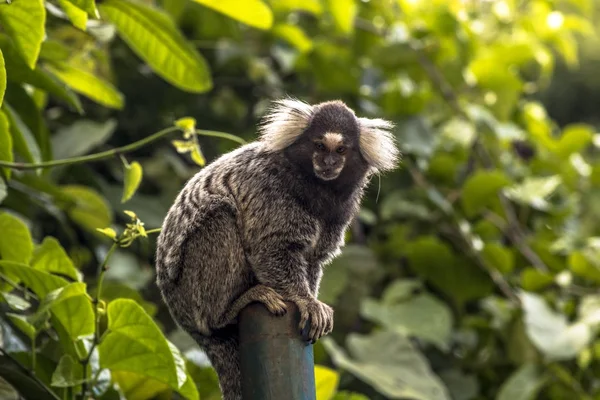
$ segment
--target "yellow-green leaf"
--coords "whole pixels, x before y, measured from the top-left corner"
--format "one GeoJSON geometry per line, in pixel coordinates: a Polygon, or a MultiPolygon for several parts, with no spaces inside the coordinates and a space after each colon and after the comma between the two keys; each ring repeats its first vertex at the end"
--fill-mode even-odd
{"type": "Polygon", "coordinates": [[[320,0],[274,0],[276,1],[271,1],[271,5],[276,12],[290,12],[298,10],[309,12],[316,15],[321,15],[323,11],[323,8],[320,0]]]}
{"type": "Polygon", "coordinates": [[[142,179],[143,173],[142,166],[137,162],[135,161],[128,165],[124,165],[124,187],[121,202],[124,203],[130,199],[135,193],[139,186],[142,179]]]}
{"type": "Polygon", "coordinates": [[[263,2],[259,0],[193,0],[196,2],[214,10],[238,21],[253,27],[260,29],[267,29],[271,28],[273,21],[273,17],[271,9],[263,2]]]}
{"type": "Polygon", "coordinates": [[[93,334],[95,329],[95,321],[94,312],[90,296],[86,293],[86,285],[80,282],[76,282],[65,286],[52,291],[44,299],[37,313],[38,316],[50,310],[59,323],[60,323],[71,340],[75,341],[86,336],[93,334]]]}
{"type": "Polygon", "coordinates": [[[192,151],[191,153],[191,157],[194,162],[198,165],[200,166],[204,166],[206,161],[199,147],[195,146],[192,151]]]}
{"type": "MultiPolygon", "coordinates": [[[[0,160],[3,161],[13,162],[13,151],[12,138],[10,133],[10,129],[9,122],[4,112],[0,111],[0,160]]],[[[10,179],[11,171],[9,168],[2,168],[2,172],[4,176],[7,180],[10,179]]]]}
{"type": "Polygon", "coordinates": [[[11,313],[7,313],[6,315],[16,327],[20,330],[32,341],[36,336],[36,330],[34,326],[29,322],[25,316],[11,313]]]}
{"type": "Polygon", "coordinates": [[[351,33],[354,29],[354,21],[357,11],[357,5],[355,0],[327,0],[327,3],[329,11],[333,17],[336,29],[342,33],[347,34],[351,33]]]}
{"type": "Polygon", "coordinates": [[[34,68],[38,58],[45,32],[46,11],[42,0],[14,0],[7,4],[7,2],[0,4],[0,24],[5,32],[12,38],[17,49],[30,69],[34,68]]]}
{"type": "Polygon", "coordinates": [[[97,231],[110,238],[114,240],[114,238],[115,240],[117,235],[115,230],[111,228],[105,228],[101,229],[97,229],[97,231]]]}
{"type": "Polygon", "coordinates": [[[85,31],[87,26],[88,15],[85,11],[73,4],[73,2],[66,0],[58,0],[59,4],[74,26],[79,29],[85,31]]]}
{"type": "Polygon", "coordinates": [[[2,51],[0,49],[0,106],[1,106],[3,102],[6,89],[7,81],[6,70],[4,58],[2,51]]]}
{"type": "Polygon", "coordinates": [[[35,250],[31,261],[31,265],[33,268],[65,276],[77,281],[81,280],[80,276],[72,261],[69,257],[64,249],[58,241],[58,240],[48,235],[39,246],[35,250]]]}
{"type": "Polygon", "coordinates": [[[107,0],[98,6],[102,16],[106,20],[114,24],[120,36],[155,72],[167,81],[180,89],[192,92],[206,92],[212,88],[212,82],[208,66],[204,59],[189,42],[187,42],[168,15],[158,9],[138,3],[129,2],[122,0],[107,0]]]}
{"type": "Polygon", "coordinates": [[[67,0],[70,2],[75,6],[80,9],[86,12],[91,16],[98,18],[99,18],[99,15],[97,10],[96,5],[94,0],[67,0]]]}
{"type": "Polygon", "coordinates": [[[75,91],[107,107],[118,109],[122,109],[124,102],[123,95],[110,83],[87,71],[76,68],[65,63],[60,63],[56,62],[48,69],[75,91]]]}
{"type": "Polygon", "coordinates": [[[193,132],[195,129],[196,124],[196,120],[194,118],[190,117],[185,117],[175,121],[175,125],[180,128],[186,132],[193,132]]]}
{"type": "Polygon", "coordinates": [[[24,263],[28,263],[31,258],[33,251],[33,244],[30,232],[26,224],[20,219],[8,213],[2,213],[0,216],[0,256],[3,260],[24,263]]]}
{"type": "Polygon", "coordinates": [[[316,395],[316,400],[328,400],[332,399],[335,394],[339,381],[339,374],[335,371],[329,368],[319,365],[315,365],[315,373],[316,395]]]}
{"type": "Polygon", "coordinates": [[[45,297],[49,293],[64,286],[68,285],[68,281],[64,279],[43,271],[37,270],[25,264],[9,261],[0,260],[0,271],[7,273],[18,278],[25,286],[29,288],[37,295],[41,298],[45,297]]]}
{"type": "Polygon", "coordinates": [[[11,135],[13,141],[14,151],[21,155],[25,159],[29,162],[36,163],[41,161],[41,153],[39,147],[35,138],[28,126],[24,122],[19,114],[15,112],[13,108],[6,102],[3,106],[3,110],[9,122],[11,135]]]}
{"type": "Polygon", "coordinates": [[[68,214],[75,222],[93,232],[97,232],[96,229],[101,229],[111,224],[112,218],[111,210],[106,200],[97,192],[85,186],[73,185],[68,185],[61,188],[62,193],[70,197],[71,203],[65,207],[68,214]]]}
{"type": "Polygon", "coordinates": [[[296,25],[288,24],[277,24],[271,31],[278,37],[284,40],[296,48],[302,53],[309,52],[312,48],[312,42],[310,38],[308,38],[302,29],[296,25]]]}

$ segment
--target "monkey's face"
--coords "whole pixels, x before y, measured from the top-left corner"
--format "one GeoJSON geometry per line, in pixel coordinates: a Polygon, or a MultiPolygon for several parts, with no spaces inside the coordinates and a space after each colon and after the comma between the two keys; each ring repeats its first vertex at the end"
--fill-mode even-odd
{"type": "Polygon", "coordinates": [[[327,181],[338,178],[346,163],[346,156],[349,149],[349,143],[345,143],[343,135],[339,133],[326,132],[321,136],[314,139],[314,151],[312,157],[313,170],[316,176],[321,179],[327,181]]]}

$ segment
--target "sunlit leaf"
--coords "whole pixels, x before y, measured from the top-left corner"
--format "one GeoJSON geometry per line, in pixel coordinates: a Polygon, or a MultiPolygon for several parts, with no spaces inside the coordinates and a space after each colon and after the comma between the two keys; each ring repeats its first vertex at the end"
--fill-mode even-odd
{"type": "Polygon", "coordinates": [[[513,270],[515,266],[515,256],[511,249],[505,247],[495,243],[486,243],[486,244],[482,251],[482,257],[486,260],[488,264],[492,266],[502,273],[507,274],[513,270]]]}
{"type": "Polygon", "coordinates": [[[323,7],[320,0],[271,0],[270,3],[272,7],[275,11],[282,12],[289,12],[299,10],[305,11],[316,15],[320,15],[323,11],[323,7]]]}
{"type": "Polygon", "coordinates": [[[555,281],[553,275],[547,272],[540,271],[532,267],[528,267],[521,272],[521,286],[523,290],[529,291],[533,292],[538,291],[550,285],[555,281]]]}
{"type": "MultiPolygon", "coordinates": [[[[10,127],[8,119],[3,111],[0,110],[0,160],[3,161],[13,162],[13,150],[12,137],[10,133],[10,127]]],[[[3,175],[6,179],[10,179],[11,173],[11,169],[7,168],[2,168],[1,170],[3,175]]]]}
{"type": "Polygon", "coordinates": [[[31,266],[34,268],[60,275],[62,275],[77,281],[81,279],[79,274],[73,263],[56,238],[47,235],[39,246],[35,250],[31,262],[31,266]]]}
{"type": "Polygon", "coordinates": [[[21,263],[28,263],[33,253],[33,244],[31,235],[27,226],[21,219],[7,213],[0,213],[0,256],[3,260],[21,263]]]}
{"type": "Polygon", "coordinates": [[[9,305],[11,309],[19,311],[23,311],[28,309],[32,305],[28,301],[16,295],[9,293],[0,293],[0,297],[4,299],[5,302],[9,305]]]}
{"type": "Polygon", "coordinates": [[[42,0],[16,0],[11,2],[7,2],[0,4],[0,22],[4,31],[8,33],[13,40],[16,47],[30,69],[33,69],[37,61],[45,33],[46,11],[42,0]]]}
{"type": "Polygon", "coordinates": [[[348,34],[352,32],[354,28],[354,21],[358,8],[355,0],[327,0],[326,2],[329,13],[332,15],[335,22],[336,29],[345,34],[348,34]]]}
{"type": "Polygon", "coordinates": [[[70,2],[74,5],[80,9],[85,11],[86,12],[91,16],[95,17],[99,17],[96,7],[95,1],[93,0],[67,0],[70,2]]]}
{"type": "Polygon", "coordinates": [[[339,374],[335,371],[329,368],[319,365],[315,365],[315,374],[316,396],[316,400],[331,400],[335,393],[339,382],[339,374]]]}
{"type": "MultiPolygon", "coordinates": [[[[55,387],[70,387],[78,385],[86,381],[83,376],[83,370],[82,365],[69,354],[64,354],[61,358],[52,376],[51,385],[55,387]]],[[[89,374],[87,380],[91,379],[90,378],[89,374]]]]}
{"type": "MultiPolygon", "coordinates": [[[[137,3],[120,0],[107,0],[99,6],[100,11],[104,18],[114,24],[119,34],[128,45],[155,71],[168,82],[181,89],[192,92],[206,92],[212,88],[212,83],[208,66],[204,59],[184,38],[172,21],[167,15],[155,8],[137,3]]],[[[219,2],[223,4],[228,2],[219,2]]]]}
{"type": "Polygon", "coordinates": [[[11,322],[32,341],[37,335],[36,329],[28,320],[26,316],[10,313],[5,314],[11,322]]]}
{"type": "Polygon", "coordinates": [[[69,283],[63,279],[43,271],[39,271],[24,264],[8,261],[0,261],[0,271],[3,271],[17,277],[28,287],[41,298],[42,298],[52,291],[61,287],[65,286],[69,283]]]}
{"type": "Polygon", "coordinates": [[[54,62],[48,69],[75,91],[87,97],[104,106],[117,109],[121,109],[124,104],[124,99],[122,94],[110,83],[89,72],[72,66],[66,63],[54,62]]]}
{"type": "Polygon", "coordinates": [[[550,206],[547,200],[562,183],[560,176],[549,176],[547,177],[526,177],[522,183],[513,185],[505,189],[505,194],[512,199],[524,204],[528,205],[541,210],[547,210],[550,206]]]}
{"type": "Polygon", "coordinates": [[[391,398],[397,398],[421,400],[450,400],[449,394],[441,381],[431,370],[426,359],[419,351],[414,348],[409,339],[398,334],[384,331],[380,331],[367,336],[352,334],[348,335],[348,342],[349,356],[331,338],[325,338],[323,342],[334,363],[339,367],[346,370],[373,387],[382,394],[391,398]]]}
{"type": "Polygon", "coordinates": [[[116,240],[117,235],[114,229],[110,228],[105,228],[101,229],[97,229],[97,231],[110,238],[114,240],[115,238],[116,240]]]}
{"type": "Polygon", "coordinates": [[[269,29],[273,22],[273,16],[271,10],[263,1],[259,0],[192,0],[236,20],[253,27],[260,29],[269,29]]]}
{"type": "Polygon", "coordinates": [[[68,0],[58,0],[59,4],[74,26],[84,31],[86,30],[88,15],[85,11],[78,7],[72,2],[68,0]]]}
{"type": "Polygon", "coordinates": [[[545,383],[547,379],[542,374],[538,366],[531,364],[524,364],[510,376],[502,385],[498,394],[497,400],[530,400],[536,397],[537,394],[545,383]]]}
{"type": "Polygon", "coordinates": [[[312,42],[310,38],[306,36],[306,35],[302,29],[296,25],[288,24],[282,24],[282,23],[274,26],[272,30],[273,34],[278,37],[284,40],[294,47],[302,53],[310,51],[312,48],[312,42]]]}
{"type": "Polygon", "coordinates": [[[581,124],[573,124],[567,126],[563,131],[562,135],[558,141],[556,147],[556,151],[561,157],[566,158],[573,153],[582,151],[585,147],[591,143],[594,132],[591,127],[581,124]]]}
{"type": "Polygon", "coordinates": [[[38,309],[37,314],[41,315],[49,310],[60,323],[73,342],[83,337],[93,334],[95,330],[95,318],[92,306],[91,299],[86,291],[86,284],[79,282],[75,282],[53,291],[46,296],[38,309]]]}
{"type": "Polygon", "coordinates": [[[0,51],[0,106],[1,106],[3,102],[6,89],[7,82],[6,69],[5,64],[4,57],[1,50],[0,51]]]}
{"type": "Polygon", "coordinates": [[[141,182],[143,173],[141,165],[136,161],[129,164],[124,165],[124,184],[123,193],[121,201],[123,203],[130,199],[135,193],[141,182]]]}

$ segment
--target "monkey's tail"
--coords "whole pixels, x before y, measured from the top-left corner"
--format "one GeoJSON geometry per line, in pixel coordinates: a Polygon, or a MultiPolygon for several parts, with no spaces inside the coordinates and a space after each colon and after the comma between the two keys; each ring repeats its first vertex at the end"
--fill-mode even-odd
{"type": "Polygon", "coordinates": [[[192,336],[207,355],[218,376],[220,388],[223,396],[223,400],[242,400],[239,346],[238,334],[236,325],[229,325],[222,329],[214,331],[209,337],[196,332],[192,333],[192,336]]]}

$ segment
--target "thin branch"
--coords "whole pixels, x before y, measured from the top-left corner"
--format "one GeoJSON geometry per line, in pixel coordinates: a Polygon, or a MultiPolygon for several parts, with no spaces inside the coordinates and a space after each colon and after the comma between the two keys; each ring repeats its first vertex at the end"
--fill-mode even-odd
{"type": "Polygon", "coordinates": [[[159,233],[160,232],[162,228],[154,228],[156,229],[147,230],[146,233],[147,234],[159,233]]]}
{"type": "Polygon", "coordinates": [[[216,137],[227,139],[236,142],[240,144],[246,144],[246,141],[239,137],[231,134],[217,131],[203,130],[196,130],[195,132],[199,135],[203,136],[216,137]]]}

